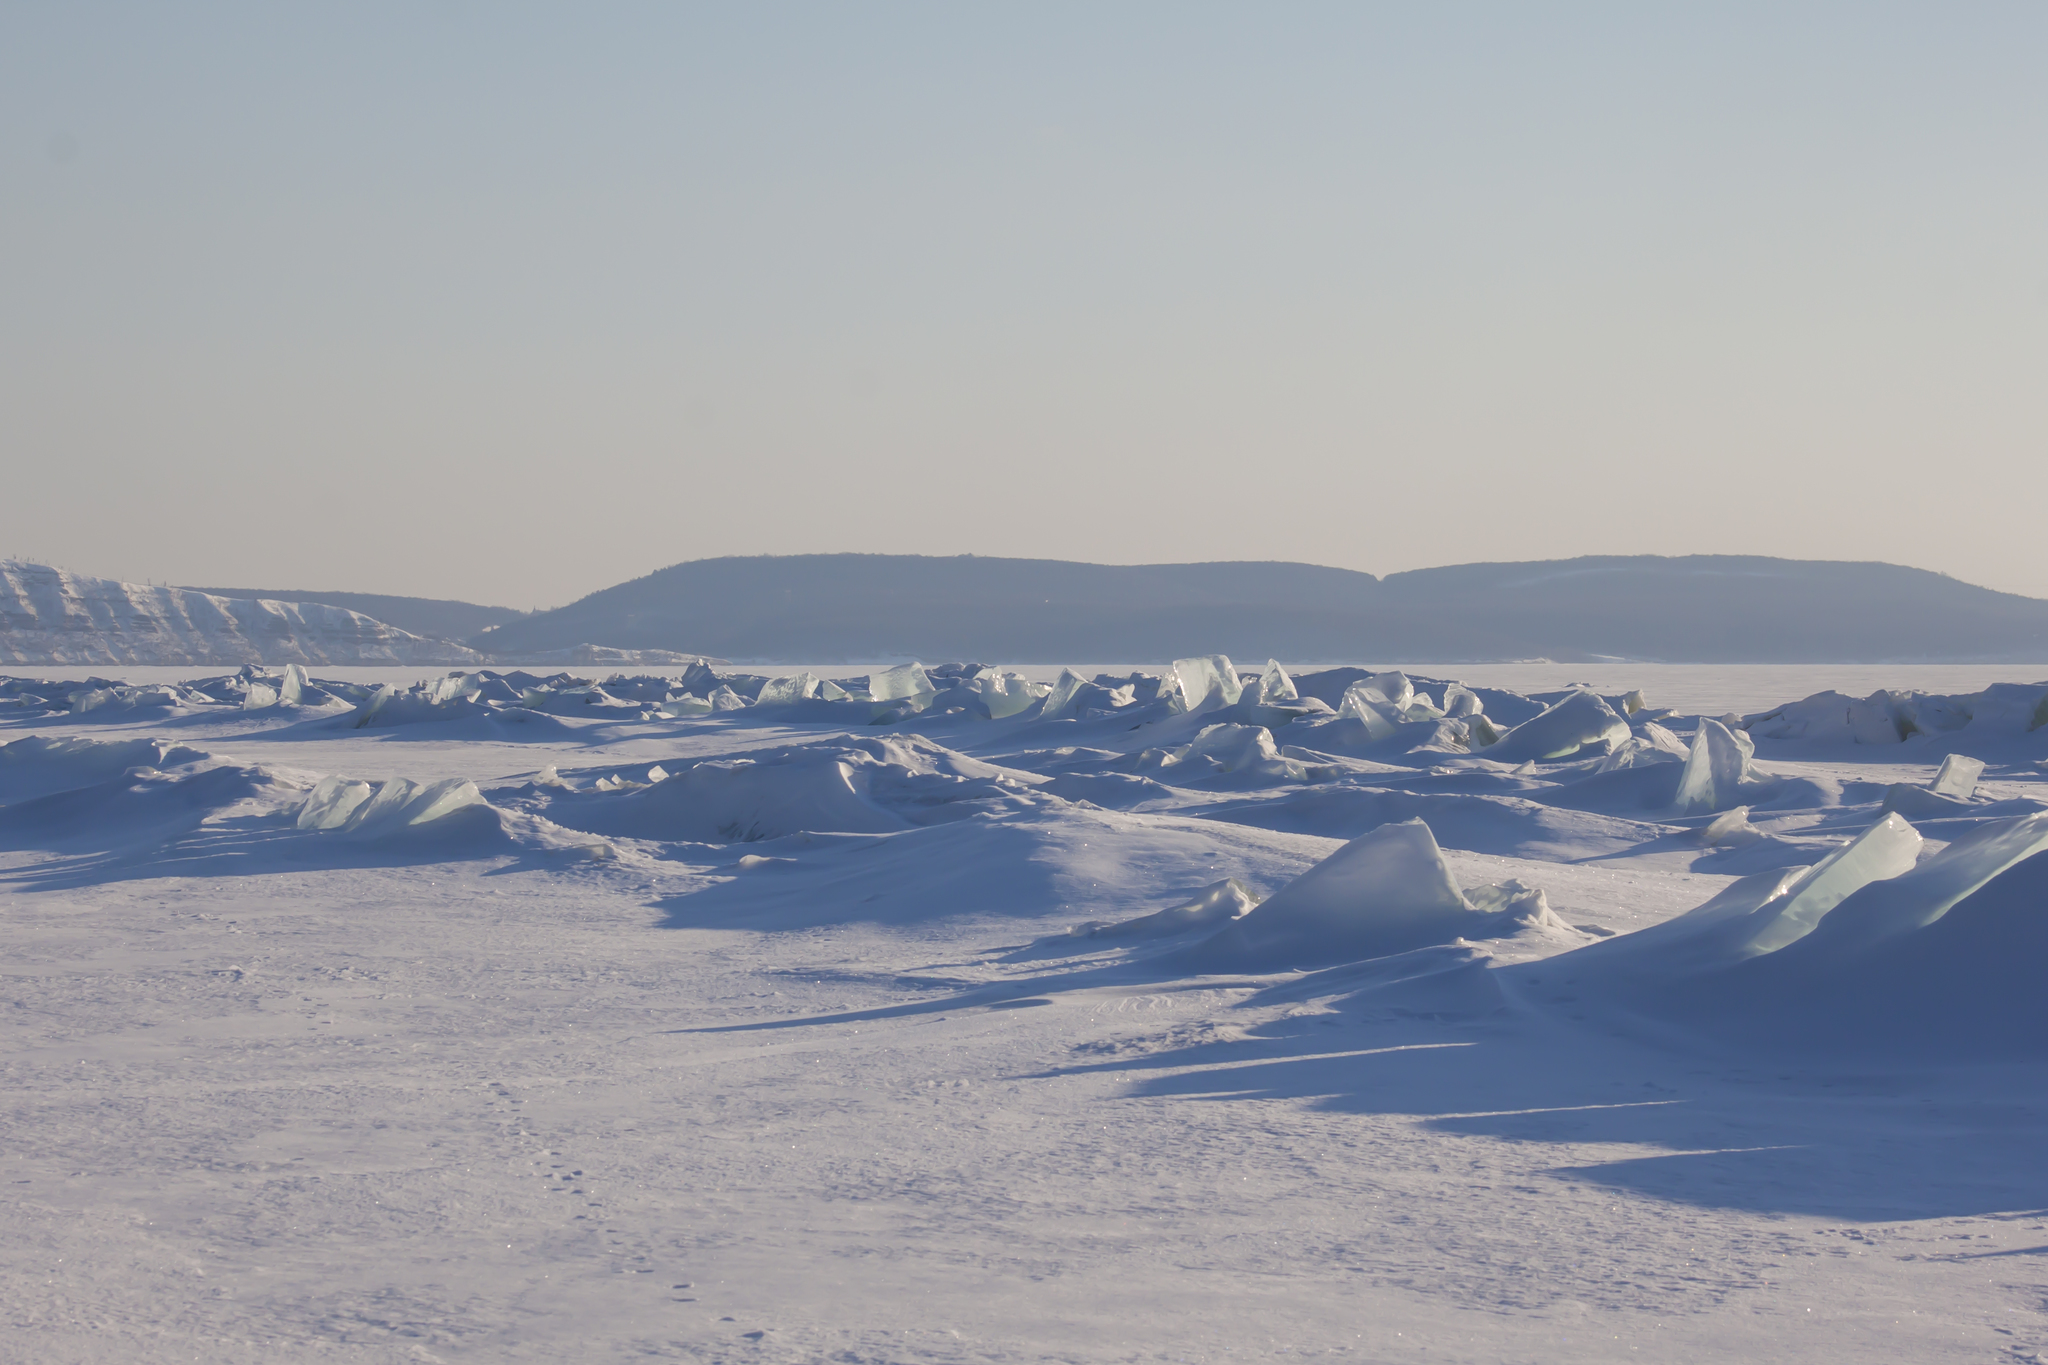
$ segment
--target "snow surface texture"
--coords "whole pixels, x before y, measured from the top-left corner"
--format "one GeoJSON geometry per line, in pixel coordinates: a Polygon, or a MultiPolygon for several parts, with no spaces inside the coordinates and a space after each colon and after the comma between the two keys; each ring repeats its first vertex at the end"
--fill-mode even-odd
{"type": "Polygon", "coordinates": [[[1357,1360],[2028,1360],[2048,1351],[2040,1150],[2048,1132],[2048,685],[1807,699],[1748,717],[1676,715],[1637,692],[1520,694],[1443,679],[1195,657],[1157,671],[1037,681],[980,664],[907,665],[869,676],[458,671],[407,687],[353,685],[300,665],[133,686],[119,678],[0,679],[0,872],[11,913],[0,1356],[41,1361],[1212,1360],[1331,1354],[1357,1360]]]}
{"type": "MultiPolygon", "coordinates": [[[[487,656],[455,642],[418,636],[347,609],[327,605],[223,597],[189,589],[132,584],[15,560],[0,560],[0,664],[235,666],[249,664],[436,666],[485,663],[487,656]]],[[[624,650],[585,644],[572,647],[521,650],[518,660],[529,665],[590,666],[651,666],[694,663],[698,656],[659,650],[624,650]]]]}

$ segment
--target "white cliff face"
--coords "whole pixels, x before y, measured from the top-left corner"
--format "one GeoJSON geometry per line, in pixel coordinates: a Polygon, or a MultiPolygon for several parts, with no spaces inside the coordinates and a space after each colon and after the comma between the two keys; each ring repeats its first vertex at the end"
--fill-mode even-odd
{"type": "Polygon", "coordinates": [[[354,612],[326,605],[225,598],[188,590],[126,583],[14,560],[0,561],[0,664],[159,665],[239,665],[244,663],[330,665],[459,665],[485,662],[481,654],[452,642],[417,636],[354,612]]]}

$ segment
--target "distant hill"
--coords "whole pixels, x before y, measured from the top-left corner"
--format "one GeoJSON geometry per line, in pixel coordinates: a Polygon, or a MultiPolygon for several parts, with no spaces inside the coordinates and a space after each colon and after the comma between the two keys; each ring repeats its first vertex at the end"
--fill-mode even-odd
{"type": "Polygon", "coordinates": [[[0,561],[0,664],[239,666],[245,663],[335,665],[476,665],[483,656],[459,644],[419,636],[363,614],[332,605],[229,597],[192,590],[127,583],[20,561],[0,561]]]}
{"type": "Polygon", "coordinates": [[[1927,571],[1886,564],[1726,556],[1600,556],[1558,561],[1469,564],[1386,576],[1280,561],[1128,566],[968,556],[806,555],[710,559],[680,563],[556,609],[507,621],[473,643],[502,659],[597,639],[619,648],[665,649],[760,661],[863,661],[905,657],[1013,662],[1157,661],[1199,652],[1302,661],[1446,662],[1530,658],[1582,661],[1606,657],[1675,662],[2048,661],[2048,601],[1989,591],[1927,571]]]}
{"type": "Polygon", "coordinates": [[[292,589],[264,589],[216,587],[191,587],[182,589],[225,598],[327,605],[355,612],[419,636],[459,641],[527,615],[516,610],[458,601],[389,595],[292,589]]]}

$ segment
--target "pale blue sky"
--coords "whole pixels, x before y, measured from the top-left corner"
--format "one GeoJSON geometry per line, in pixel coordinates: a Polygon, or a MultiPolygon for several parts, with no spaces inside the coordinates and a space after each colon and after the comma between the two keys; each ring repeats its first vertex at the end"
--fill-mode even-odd
{"type": "Polygon", "coordinates": [[[0,2],[0,549],[128,578],[385,591],[547,606],[686,557],[805,550],[1012,554],[1118,561],[1290,558],[1371,570],[1601,552],[1730,552],[1895,560],[2048,597],[2040,515],[2048,487],[2048,6],[2014,5],[610,5],[36,5],[0,2]]]}

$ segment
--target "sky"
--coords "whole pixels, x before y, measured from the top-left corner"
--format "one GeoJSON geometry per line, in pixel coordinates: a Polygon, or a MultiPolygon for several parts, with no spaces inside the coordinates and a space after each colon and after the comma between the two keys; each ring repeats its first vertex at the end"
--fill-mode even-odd
{"type": "Polygon", "coordinates": [[[0,1],[0,552],[135,581],[397,593],[544,608],[681,560],[732,554],[860,551],[1157,562],[1283,558],[1367,570],[1606,553],[1731,553],[1904,562],[2003,590],[2048,597],[2048,79],[2048,7],[2032,4],[1359,4],[129,5],[0,1]]]}

